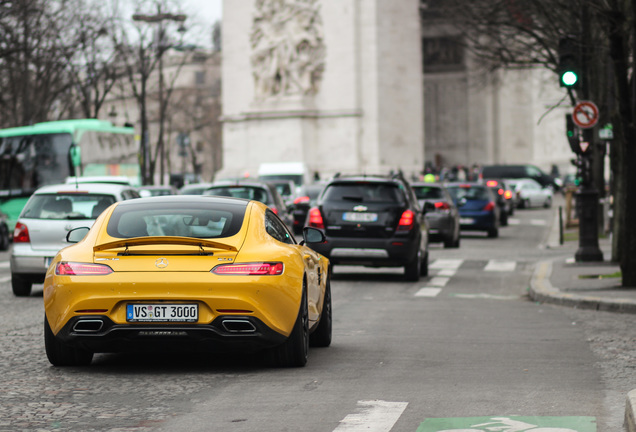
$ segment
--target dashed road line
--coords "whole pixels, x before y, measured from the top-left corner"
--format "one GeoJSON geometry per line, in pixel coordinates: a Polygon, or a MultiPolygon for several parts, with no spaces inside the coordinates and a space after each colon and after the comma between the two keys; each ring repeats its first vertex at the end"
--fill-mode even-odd
{"type": "Polygon", "coordinates": [[[511,272],[515,270],[516,266],[516,261],[502,260],[493,260],[488,261],[487,265],[485,266],[484,271],[501,272],[511,272]]]}
{"type": "Polygon", "coordinates": [[[434,269],[455,269],[459,268],[464,261],[463,259],[436,259],[433,263],[429,265],[429,268],[434,269]]]}
{"type": "Polygon", "coordinates": [[[334,430],[334,432],[389,432],[398,420],[407,406],[409,402],[390,402],[379,400],[368,400],[364,401],[358,401],[357,413],[347,415],[334,430]]]}
{"type": "Polygon", "coordinates": [[[416,298],[417,297],[435,297],[440,293],[442,289],[440,288],[428,287],[424,287],[415,293],[416,298]]]}

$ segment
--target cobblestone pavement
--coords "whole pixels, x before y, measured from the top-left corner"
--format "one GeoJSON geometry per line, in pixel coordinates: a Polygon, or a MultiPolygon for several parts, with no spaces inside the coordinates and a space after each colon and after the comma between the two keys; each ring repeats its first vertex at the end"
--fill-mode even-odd
{"type": "Polygon", "coordinates": [[[252,366],[248,360],[216,359],[209,355],[183,356],[174,355],[158,357],[150,355],[97,355],[89,368],[53,368],[47,360],[43,344],[43,310],[42,299],[37,292],[29,298],[15,298],[6,284],[0,284],[0,389],[0,431],[149,431],[157,427],[165,420],[186,412],[204,396],[201,392],[208,392],[239,374],[243,377],[258,370],[259,366],[252,366]]]}

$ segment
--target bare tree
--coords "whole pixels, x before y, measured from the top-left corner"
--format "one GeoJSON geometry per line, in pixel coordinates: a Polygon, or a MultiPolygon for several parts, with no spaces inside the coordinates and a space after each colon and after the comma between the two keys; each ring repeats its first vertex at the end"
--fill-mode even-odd
{"type": "MultiPolygon", "coordinates": [[[[636,226],[627,219],[636,213],[636,171],[632,166],[636,161],[636,94],[630,90],[636,88],[633,74],[636,51],[634,27],[636,20],[636,0],[421,0],[422,17],[429,20],[436,19],[451,25],[454,32],[461,34],[467,47],[487,70],[494,70],[502,67],[539,65],[556,72],[558,68],[558,43],[563,36],[575,37],[581,51],[584,71],[582,88],[567,95],[570,103],[574,104],[577,99],[588,98],[598,102],[606,120],[613,122],[616,136],[612,146],[611,159],[614,175],[614,206],[615,214],[613,259],[620,262],[623,287],[636,287],[636,226]]],[[[598,186],[603,184],[597,170],[598,186]]]]}

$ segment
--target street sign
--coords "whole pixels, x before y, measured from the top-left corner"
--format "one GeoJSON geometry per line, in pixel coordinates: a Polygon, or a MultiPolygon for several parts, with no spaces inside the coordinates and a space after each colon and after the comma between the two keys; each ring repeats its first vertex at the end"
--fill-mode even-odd
{"type": "Polygon", "coordinates": [[[599,117],[599,111],[597,106],[593,102],[589,101],[580,101],[575,107],[573,111],[573,120],[576,125],[582,129],[586,129],[594,127],[598,123],[599,117]]]}
{"type": "Polygon", "coordinates": [[[589,147],[589,142],[582,142],[584,141],[580,142],[580,148],[582,153],[585,153],[589,147]]]}
{"type": "Polygon", "coordinates": [[[610,123],[606,124],[606,125],[599,129],[599,138],[605,140],[611,140],[614,138],[613,129],[613,125],[610,123]]]}

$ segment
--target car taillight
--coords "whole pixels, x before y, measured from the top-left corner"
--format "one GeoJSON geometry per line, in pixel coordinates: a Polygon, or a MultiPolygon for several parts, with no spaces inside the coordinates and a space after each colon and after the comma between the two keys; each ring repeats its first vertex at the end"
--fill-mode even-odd
{"type": "Polygon", "coordinates": [[[413,228],[414,221],[415,219],[415,215],[412,211],[407,209],[403,213],[399,221],[397,229],[398,231],[402,231],[409,230],[413,228]]]}
{"type": "Polygon", "coordinates": [[[284,270],[284,265],[280,262],[257,262],[255,263],[229,264],[224,264],[216,266],[211,271],[216,274],[223,275],[281,275],[284,270]]]}
{"type": "Polygon", "coordinates": [[[482,209],[485,211],[490,211],[494,210],[495,206],[495,203],[492,201],[491,201],[482,209]]]}
{"type": "Polygon", "coordinates": [[[308,226],[316,228],[324,229],[324,222],[320,211],[319,208],[315,207],[309,210],[309,217],[308,226]]]}
{"type": "Polygon", "coordinates": [[[301,196],[303,197],[298,197],[292,202],[295,204],[300,204],[309,203],[310,201],[310,197],[306,196],[301,196]]]}
{"type": "Polygon", "coordinates": [[[450,206],[447,202],[441,201],[439,202],[435,202],[434,205],[436,210],[450,210],[450,206]]]}
{"type": "Polygon", "coordinates": [[[499,195],[503,195],[504,193],[504,189],[500,188],[499,190],[498,188],[498,193],[499,195]]]}
{"type": "Polygon", "coordinates": [[[278,210],[277,208],[272,206],[272,207],[269,208],[272,210],[277,216],[278,214],[278,210]]]}
{"type": "Polygon", "coordinates": [[[507,189],[504,193],[505,200],[506,199],[512,199],[513,197],[512,191],[508,190],[507,189]]]}
{"type": "Polygon", "coordinates": [[[488,180],[486,184],[489,187],[494,187],[498,186],[498,182],[495,180],[488,180]]]}
{"type": "Polygon", "coordinates": [[[62,261],[57,264],[55,270],[55,275],[107,275],[113,272],[112,268],[107,265],[101,264],[70,262],[66,262],[62,261]]]}
{"type": "Polygon", "coordinates": [[[27,226],[23,224],[18,222],[15,226],[13,238],[13,242],[16,243],[29,243],[30,241],[30,237],[29,232],[27,226]]]}

